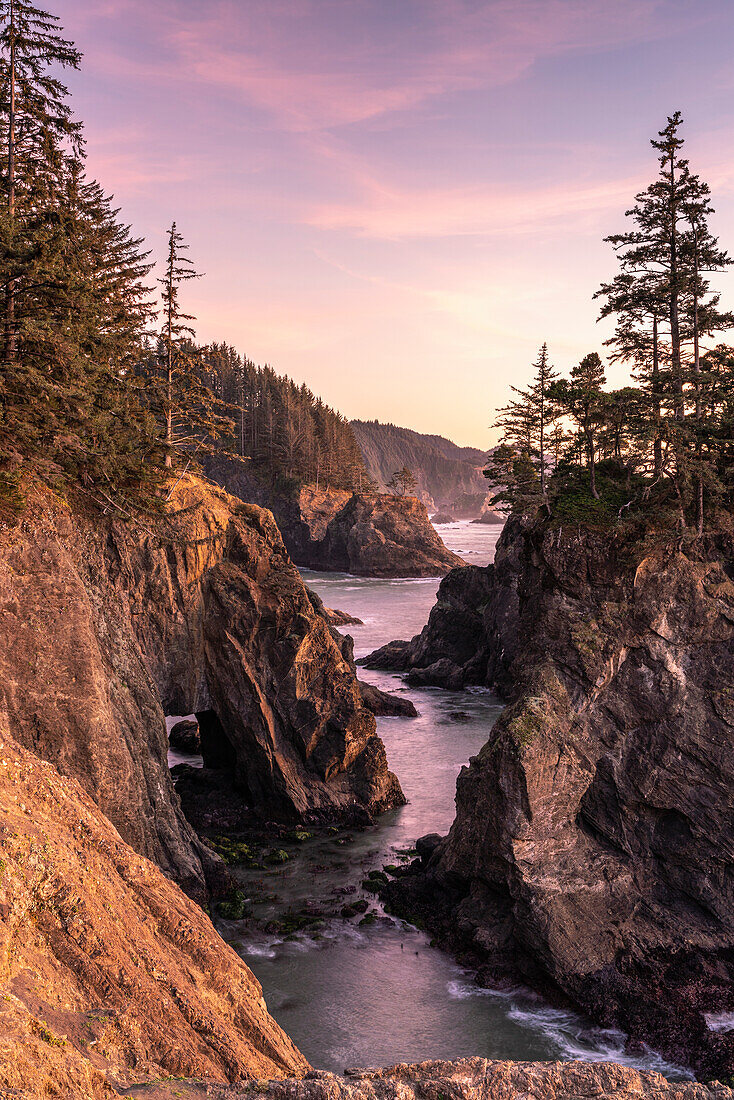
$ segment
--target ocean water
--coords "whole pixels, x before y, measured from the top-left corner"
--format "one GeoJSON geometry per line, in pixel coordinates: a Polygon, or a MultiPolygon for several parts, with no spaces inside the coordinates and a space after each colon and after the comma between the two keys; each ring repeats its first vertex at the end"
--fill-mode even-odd
{"type": "MultiPolygon", "coordinates": [[[[261,982],[268,1007],[314,1066],[341,1072],[345,1067],[476,1055],[505,1059],[569,1059],[612,1060],[679,1078],[688,1076],[686,1069],[670,1065],[652,1051],[627,1055],[622,1033],[596,1027],[575,1012],[550,1006],[528,989],[483,989],[445,953],[432,946],[426,934],[386,914],[360,885],[369,871],[407,858],[416,838],[428,832],[447,833],[453,819],[456,777],[462,765],[482,747],[503,706],[489,691],[476,688],[456,693],[435,689],[408,689],[397,675],[361,670],[359,675],[385,689],[409,695],[420,715],[412,719],[384,718],[377,721],[392,770],[397,774],[409,803],[366,830],[313,839],[292,850],[289,862],[267,871],[236,871],[259,922],[219,921],[220,930],[249,964],[261,982]],[[287,935],[275,927],[266,932],[262,923],[306,910],[324,914],[318,930],[287,935]],[[364,896],[369,897],[373,923],[360,924],[360,918],[345,919],[337,914],[344,904],[364,896]]],[[[395,638],[408,638],[423,628],[440,580],[382,580],[304,571],[305,578],[327,604],[363,618],[364,626],[349,626],[358,657],[395,638]]],[[[459,522],[438,528],[445,542],[475,565],[492,560],[500,528],[459,522]]]]}

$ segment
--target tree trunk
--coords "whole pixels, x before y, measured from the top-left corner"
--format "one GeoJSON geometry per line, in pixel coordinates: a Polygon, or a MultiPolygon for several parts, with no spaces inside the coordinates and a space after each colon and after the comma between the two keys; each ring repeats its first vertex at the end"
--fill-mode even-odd
{"type": "Polygon", "coordinates": [[[702,413],[699,342],[698,287],[699,272],[697,227],[694,223],[693,227],[694,247],[694,279],[693,296],[694,318],[693,332],[694,350],[695,417],[696,421],[696,454],[698,468],[696,482],[697,493],[696,524],[699,537],[703,535],[704,525],[704,489],[701,465],[701,425],[702,413]]]}
{"type": "MultiPolygon", "coordinates": [[[[14,10],[14,4],[11,0],[10,11],[10,92],[8,146],[8,208],[11,236],[14,239],[15,199],[15,134],[16,112],[16,56],[14,10]]],[[[8,284],[6,303],[5,334],[5,359],[7,364],[13,363],[16,353],[15,308],[16,284],[12,278],[8,284]]]]}
{"type": "Polygon", "coordinates": [[[544,502],[546,498],[545,481],[545,385],[543,377],[541,375],[540,386],[540,426],[539,435],[540,469],[541,496],[544,502]]]}
{"type": "Polygon", "coordinates": [[[678,283],[677,234],[677,212],[675,194],[674,151],[671,151],[670,209],[671,221],[670,252],[670,290],[669,313],[671,336],[671,362],[676,392],[675,413],[676,420],[682,420],[684,415],[683,386],[681,359],[679,313],[678,300],[679,294],[678,283]]]}
{"type": "Polygon", "coordinates": [[[597,500],[600,499],[596,486],[595,469],[595,450],[593,437],[591,433],[587,433],[587,443],[589,459],[590,483],[590,488],[593,498],[597,500]]]}
{"type": "Polygon", "coordinates": [[[173,293],[173,282],[174,254],[175,242],[172,234],[169,259],[168,282],[167,323],[167,384],[166,407],[166,434],[167,452],[165,458],[165,468],[172,468],[172,457],[171,450],[173,442],[173,370],[172,341],[173,293]]]}
{"type": "Polygon", "coordinates": [[[660,431],[661,417],[661,407],[659,373],[659,339],[657,315],[653,315],[653,358],[652,379],[653,409],[655,425],[654,450],[654,480],[660,479],[662,473],[662,443],[660,431]]]}

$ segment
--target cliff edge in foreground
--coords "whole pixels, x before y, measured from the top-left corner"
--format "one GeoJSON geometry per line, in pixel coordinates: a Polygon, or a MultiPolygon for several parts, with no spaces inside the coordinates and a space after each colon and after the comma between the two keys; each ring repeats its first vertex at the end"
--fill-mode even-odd
{"type": "Polygon", "coordinates": [[[0,1092],[3,1097],[55,1097],[94,1100],[119,1095],[112,1087],[182,1076],[221,1082],[305,1073],[308,1064],[267,1012],[259,984],[237,954],[219,938],[206,914],[150,862],[132,852],[78,784],[15,743],[0,716],[0,1092]]]}
{"type": "MultiPolygon", "coordinates": [[[[720,1084],[706,1086],[691,1082],[670,1082],[656,1072],[644,1073],[617,1064],[573,1062],[524,1062],[496,1061],[476,1057],[452,1061],[432,1061],[381,1068],[347,1070],[344,1076],[311,1070],[303,1079],[251,1083],[246,1094],[254,1100],[490,1100],[587,1100],[590,1096],[600,1100],[732,1100],[734,1091],[720,1084]]],[[[214,1087],[209,1094],[216,1100],[234,1100],[245,1093],[237,1089],[221,1089],[214,1087]]]]}
{"type": "Polygon", "coordinates": [[[603,1024],[618,1026],[709,1075],[729,1077],[734,1071],[734,1033],[708,1029],[704,1015],[734,1009],[734,546],[729,532],[667,548],[617,533],[510,520],[500,539],[494,567],[453,572],[444,580],[427,628],[411,642],[391,644],[366,663],[404,669],[417,682],[485,683],[511,700],[481,751],[458,776],[456,819],[447,837],[387,893],[401,912],[420,912],[447,944],[479,961],[486,977],[518,973],[537,985],[559,989],[603,1024]]]}

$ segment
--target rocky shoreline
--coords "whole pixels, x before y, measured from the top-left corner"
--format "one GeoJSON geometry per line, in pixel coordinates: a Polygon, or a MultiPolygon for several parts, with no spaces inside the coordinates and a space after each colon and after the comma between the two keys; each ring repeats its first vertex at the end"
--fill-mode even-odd
{"type": "MultiPolygon", "coordinates": [[[[720,1084],[709,1086],[691,1082],[670,1082],[657,1073],[644,1073],[611,1063],[552,1063],[497,1061],[480,1058],[468,1058],[455,1061],[435,1061],[386,1067],[347,1070],[344,1075],[313,1071],[299,1080],[255,1081],[245,1091],[254,1100],[488,1100],[508,1100],[521,1096],[531,1100],[579,1100],[593,1096],[605,1100],[728,1100],[734,1095],[732,1089],[720,1084]]],[[[211,1094],[218,1100],[236,1100],[244,1091],[215,1089],[211,1094]]]]}
{"type": "Polygon", "coordinates": [[[615,533],[512,520],[501,537],[494,567],[456,571],[444,579],[427,628],[411,641],[390,644],[364,662],[372,667],[402,669],[410,681],[459,688],[472,683],[487,685],[510,701],[489,741],[458,777],[456,819],[448,836],[424,845],[422,858],[383,891],[399,914],[422,918],[441,943],[477,965],[486,983],[515,975],[547,992],[556,989],[603,1025],[617,1027],[708,1077],[730,1077],[734,1069],[734,1034],[709,1030],[703,1013],[734,1009],[733,903],[734,820],[731,739],[734,720],[729,702],[734,694],[734,550],[728,530],[684,549],[615,533]]]}
{"type": "MultiPolygon", "coordinates": [[[[130,523],[64,502],[40,484],[30,490],[27,516],[0,536],[1,587],[0,938],[7,961],[5,1009],[0,1014],[0,1085],[12,1095],[45,1096],[49,1080],[60,1096],[168,1095],[165,1077],[181,1078],[182,1095],[231,1096],[279,1092],[273,1078],[292,1074],[281,1095],[319,1100],[322,1095],[432,1100],[487,1095],[629,1095],[724,1096],[727,1090],[666,1083],[619,1067],[513,1064],[479,1059],[363,1072],[343,1078],[314,1072],[268,1014],[254,976],[171,878],[202,903],[231,891],[228,864],[268,865],[312,828],[361,827],[404,798],[376,734],[374,714],[414,714],[413,704],[357,680],[350,637],[336,633],[335,616],[301,581],[268,511],[239,501],[195,477],[178,485],[168,515],[130,523]],[[164,713],[195,714],[205,767],[167,770],[164,713]]],[[[501,538],[495,567],[456,569],[446,576],[427,628],[413,641],[390,645],[372,659],[381,667],[400,667],[415,683],[487,684],[511,698],[490,742],[459,776],[456,820],[448,836],[422,838],[416,861],[367,876],[392,910],[421,922],[488,983],[519,977],[715,1078],[732,1075],[732,1035],[707,1030],[703,1011],[731,1009],[730,807],[729,744],[734,602],[731,543],[722,535],[699,556],[651,551],[640,561],[606,536],[513,522],[501,538]]],[[[225,898],[222,915],[241,918],[237,890],[225,898]]]]}

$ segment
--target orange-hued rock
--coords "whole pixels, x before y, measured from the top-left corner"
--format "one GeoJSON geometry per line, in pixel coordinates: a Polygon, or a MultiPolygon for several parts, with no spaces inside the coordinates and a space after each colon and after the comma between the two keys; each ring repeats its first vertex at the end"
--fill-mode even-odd
{"type": "Polygon", "coordinates": [[[446,548],[429,519],[425,504],[414,497],[375,493],[356,493],[330,492],[306,486],[288,506],[280,505],[277,514],[283,536],[294,558],[299,564],[316,569],[379,577],[418,577],[443,575],[450,569],[464,564],[460,557],[446,548]]]}
{"type": "Polygon", "coordinates": [[[0,1096],[97,1098],[112,1095],[109,1083],[122,1085],[168,1076],[201,1077],[221,1082],[304,1073],[308,1064],[267,1012],[259,984],[237,954],[220,939],[206,914],[152,864],[132,851],[81,788],[10,739],[5,720],[0,720],[0,1092],[0,1096]]]}
{"type": "Polygon", "coordinates": [[[348,572],[357,575],[380,577],[418,577],[443,576],[449,569],[463,565],[462,559],[445,546],[430,521],[425,503],[413,497],[376,492],[351,492],[308,485],[288,491],[275,488],[259,479],[246,462],[218,455],[205,458],[205,471],[215,482],[242,499],[263,505],[272,510],[289,553],[299,566],[324,571],[348,572]]]}
{"type": "Polygon", "coordinates": [[[596,1100],[734,1100],[733,1090],[718,1083],[708,1086],[690,1081],[670,1082],[657,1072],[641,1072],[625,1066],[607,1063],[498,1061],[475,1057],[451,1061],[442,1060],[365,1069],[350,1069],[342,1076],[327,1072],[310,1072],[306,1079],[253,1082],[246,1089],[212,1087],[208,1093],[212,1100],[235,1100],[246,1095],[251,1100],[428,1100],[586,1100],[592,1096],[596,1100]]]}
{"type": "Polygon", "coordinates": [[[389,771],[373,715],[362,705],[357,678],[339,639],[313,601],[289,557],[270,512],[234,499],[213,484],[187,475],[176,487],[164,514],[131,516],[109,506],[106,511],[66,502],[41,485],[27,488],[28,506],[17,526],[0,528],[0,707],[13,738],[78,781],[135,850],[152,859],[193,896],[203,899],[221,864],[195,835],[183,816],[168,769],[164,714],[198,713],[206,763],[223,765],[236,802],[247,813],[264,820],[336,819],[377,812],[403,801],[399,785],[389,771]]]}

